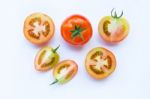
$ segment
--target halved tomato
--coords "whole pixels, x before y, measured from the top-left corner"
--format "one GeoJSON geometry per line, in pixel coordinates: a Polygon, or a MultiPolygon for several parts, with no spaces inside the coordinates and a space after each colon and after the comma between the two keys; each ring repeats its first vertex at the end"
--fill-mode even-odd
{"type": "Polygon", "coordinates": [[[111,16],[107,16],[103,17],[99,23],[98,30],[100,35],[103,39],[105,41],[109,43],[117,43],[121,41],[126,38],[129,32],[129,25],[126,19],[124,18],[122,18],[123,12],[122,12],[120,16],[117,16],[117,15],[116,11],[114,15],[113,16],[113,12],[114,8],[111,12],[111,16]]]}
{"type": "Polygon", "coordinates": [[[92,35],[92,27],[89,21],[84,17],[80,15],[73,15],[69,17],[62,23],[61,28],[61,34],[64,39],[69,43],[73,45],[83,45],[89,41],[92,35]]]}
{"type": "Polygon", "coordinates": [[[40,45],[46,43],[53,37],[54,33],[54,28],[55,30],[54,24],[51,18],[48,16],[42,13],[34,13],[32,14],[26,18],[26,19],[24,23],[24,34],[27,39],[28,40],[32,43],[38,45],[40,45]]]}
{"type": "Polygon", "coordinates": [[[77,63],[72,60],[65,60],[61,62],[56,65],[53,72],[53,75],[55,79],[55,81],[51,83],[51,85],[57,83],[57,82],[61,84],[67,83],[69,81],[75,76],[78,70],[78,65],[76,64],[77,63]]]}
{"type": "Polygon", "coordinates": [[[86,69],[90,76],[91,75],[93,78],[98,79],[102,79],[107,77],[115,70],[116,66],[116,60],[114,54],[108,50],[102,47],[99,47],[92,49],[88,54],[85,61],[85,65],[86,69]]]}
{"type": "Polygon", "coordinates": [[[39,71],[46,71],[51,69],[57,64],[59,60],[59,56],[57,52],[56,52],[59,47],[58,45],[58,47],[54,49],[50,47],[45,47],[40,50],[37,54],[35,60],[35,69],[39,71]]]}

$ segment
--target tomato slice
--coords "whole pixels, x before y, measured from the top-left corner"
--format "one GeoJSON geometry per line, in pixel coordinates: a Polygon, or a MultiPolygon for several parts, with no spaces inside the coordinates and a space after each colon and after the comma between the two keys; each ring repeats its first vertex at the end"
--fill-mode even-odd
{"type": "Polygon", "coordinates": [[[116,60],[114,55],[113,54],[113,53],[106,49],[102,47],[99,47],[92,49],[88,54],[85,61],[85,66],[87,71],[93,78],[98,79],[102,79],[107,77],[115,70],[116,66],[116,60]]]}
{"type": "Polygon", "coordinates": [[[51,18],[48,16],[42,13],[34,13],[32,14],[26,18],[25,22],[24,23],[24,34],[27,39],[28,40],[32,43],[38,45],[40,45],[46,43],[53,37],[54,33],[54,24],[51,18]]]}
{"type": "Polygon", "coordinates": [[[54,49],[50,47],[45,47],[40,50],[37,54],[35,60],[35,69],[39,71],[46,71],[51,69],[57,64],[59,60],[59,56],[57,52],[56,52],[59,47],[59,46],[55,49],[54,49]]]}
{"type": "MultiPolygon", "coordinates": [[[[129,25],[126,19],[124,18],[122,18],[123,12],[122,13],[119,17],[117,16],[116,11],[114,17],[113,15],[111,16],[107,16],[103,17],[99,23],[98,30],[100,34],[100,35],[103,39],[105,41],[109,43],[117,43],[125,39],[127,36],[129,32],[129,25]]],[[[113,11],[112,9],[112,11],[111,14],[113,11]]]]}
{"type": "Polygon", "coordinates": [[[73,45],[83,45],[87,43],[90,39],[92,35],[92,27],[89,21],[84,17],[80,15],[73,15],[69,17],[62,23],[61,28],[61,34],[64,39],[64,40],[73,45]]]}
{"type": "Polygon", "coordinates": [[[65,60],[61,62],[56,65],[53,72],[53,77],[54,75],[55,80],[52,84],[51,82],[51,85],[57,83],[57,82],[61,84],[67,83],[69,81],[75,76],[78,70],[78,65],[76,64],[77,63],[72,60],[65,60]]]}

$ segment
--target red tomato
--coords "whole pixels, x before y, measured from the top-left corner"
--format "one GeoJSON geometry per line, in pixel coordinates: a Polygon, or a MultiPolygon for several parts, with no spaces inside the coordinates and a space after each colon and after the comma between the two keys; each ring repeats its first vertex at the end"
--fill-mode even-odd
{"type": "Polygon", "coordinates": [[[29,41],[34,44],[39,45],[46,43],[53,37],[54,33],[54,28],[55,30],[54,24],[51,18],[48,16],[42,13],[34,13],[32,14],[26,18],[26,19],[24,23],[24,34],[28,41],[29,41]]]}
{"type": "Polygon", "coordinates": [[[88,54],[85,61],[85,65],[86,69],[90,76],[96,79],[102,79],[108,77],[115,69],[116,65],[116,61],[115,57],[113,53],[106,49],[101,47],[97,47],[97,48],[92,49],[88,54]]]}
{"type": "Polygon", "coordinates": [[[89,41],[92,35],[92,27],[89,21],[84,17],[80,15],[73,15],[69,17],[62,23],[61,28],[61,34],[64,39],[69,43],[73,45],[83,45],[89,41]]]}

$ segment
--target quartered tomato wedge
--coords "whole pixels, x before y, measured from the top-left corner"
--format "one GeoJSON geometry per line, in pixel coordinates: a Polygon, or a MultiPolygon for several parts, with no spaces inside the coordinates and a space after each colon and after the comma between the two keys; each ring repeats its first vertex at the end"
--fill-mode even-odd
{"type": "Polygon", "coordinates": [[[78,70],[78,65],[72,60],[65,60],[61,62],[56,65],[53,72],[53,75],[55,79],[56,80],[52,83],[50,84],[52,85],[56,83],[58,83],[62,84],[66,83],[72,79],[76,74],[78,70]]]}
{"type": "Polygon", "coordinates": [[[58,47],[54,49],[50,47],[45,47],[40,50],[37,54],[35,60],[35,69],[39,71],[45,71],[49,70],[55,66],[58,62],[59,60],[59,56],[57,52],[56,52],[59,47],[58,45],[58,47]]]}
{"type": "Polygon", "coordinates": [[[54,33],[54,24],[51,18],[48,16],[42,13],[34,13],[32,14],[26,18],[26,19],[24,23],[24,34],[27,39],[32,43],[38,45],[40,45],[46,43],[53,37],[54,33]]]}
{"type": "Polygon", "coordinates": [[[64,39],[69,43],[73,45],[83,45],[89,41],[92,35],[92,27],[89,21],[84,17],[80,15],[73,15],[69,17],[62,23],[61,28],[61,34],[64,39]]]}
{"type": "Polygon", "coordinates": [[[85,61],[85,65],[86,69],[90,76],[91,76],[96,79],[102,79],[107,77],[108,76],[115,70],[116,66],[116,60],[114,55],[113,54],[113,53],[106,49],[101,47],[97,47],[97,48],[92,49],[88,54],[85,61]]]}
{"type": "Polygon", "coordinates": [[[105,41],[109,43],[117,43],[121,41],[126,38],[129,32],[129,25],[126,19],[124,18],[122,18],[123,13],[123,11],[119,17],[115,11],[114,16],[113,13],[114,8],[111,12],[111,16],[105,16],[104,19],[103,17],[99,23],[98,30],[100,34],[100,35],[104,40],[105,41]]]}

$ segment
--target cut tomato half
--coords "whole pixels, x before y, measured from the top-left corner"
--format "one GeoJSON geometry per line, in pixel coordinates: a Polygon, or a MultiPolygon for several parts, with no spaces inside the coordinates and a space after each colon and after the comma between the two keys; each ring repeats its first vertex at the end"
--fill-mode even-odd
{"type": "Polygon", "coordinates": [[[129,32],[129,26],[128,21],[124,18],[122,18],[123,12],[122,12],[120,16],[117,16],[117,15],[116,11],[114,16],[113,13],[114,8],[111,13],[111,16],[106,16],[101,19],[99,23],[98,30],[100,35],[103,39],[105,41],[109,43],[117,43],[125,39],[127,36],[129,32]]]}
{"type": "Polygon", "coordinates": [[[54,49],[50,47],[45,47],[40,50],[37,54],[35,60],[35,69],[39,71],[46,71],[51,69],[57,64],[59,60],[59,56],[57,52],[56,52],[59,47],[59,46],[55,49],[54,49]]]}
{"type": "Polygon", "coordinates": [[[106,49],[101,47],[97,47],[97,48],[92,49],[88,54],[85,61],[85,66],[87,71],[93,78],[98,79],[102,79],[107,77],[108,76],[115,70],[116,66],[116,61],[115,57],[113,53],[106,49]]]}
{"type": "Polygon", "coordinates": [[[26,18],[26,19],[24,23],[24,34],[27,39],[28,40],[32,43],[38,45],[40,45],[46,43],[53,37],[54,33],[54,31],[55,27],[53,22],[51,18],[48,16],[42,13],[34,13],[32,14],[26,18]]]}
{"type": "Polygon", "coordinates": [[[61,84],[67,83],[69,81],[75,76],[78,70],[78,65],[76,64],[77,63],[72,60],[65,60],[61,62],[56,65],[53,72],[53,77],[54,75],[55,80],[52,84],[51,82],[51,85],[57,83],[57,82],[61,84]]]}

